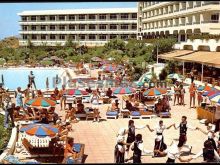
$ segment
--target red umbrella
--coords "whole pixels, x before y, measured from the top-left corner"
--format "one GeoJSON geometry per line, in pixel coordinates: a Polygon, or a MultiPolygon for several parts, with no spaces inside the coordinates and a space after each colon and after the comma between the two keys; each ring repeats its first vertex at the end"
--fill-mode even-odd
{"type": "Polygon", "coordinates": [[[67,89],[66,95],[72,95],[76,96],[83,95],[88,95],[89,93],[85,91],[77,89],[69,89],[68,91],[67,89]]]}

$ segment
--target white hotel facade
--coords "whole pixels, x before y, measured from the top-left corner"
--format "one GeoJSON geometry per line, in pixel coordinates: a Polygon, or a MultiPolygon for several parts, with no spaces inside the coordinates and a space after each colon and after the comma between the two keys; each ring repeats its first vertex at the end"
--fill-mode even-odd
{"type": "MultiPolygon", "coordinates": [[[[220,13],[220,1],[171,1],[163,2],[149,1],[147,2],[138,2],[138,31],[137,38],[140,39],[158,38],[168,36],[175,36],[181,44],[180,45],[180,49],[184,49],[184,47],[192,47],[193,50],[198,50],[199,45],[204,46],[209,45],[211,51],[215,51],[216,47],[220,46],[220,42],[212,40],[211,43],[206,43],[198,40],[192,41],[188,40],[188,36],[194,34],[220,34],[220,21],[219,17],[220,13]]],[[[203,48],[206,50],[207,48],[203,48]]]]}
{"type": "Polygon", "coordinates": [[[81,44],[89,46],[100,46],[104,44],[109,40],[117,37],[124,40],[131,38],[137,38],[137,8],[108,8],[104,9],[84,9],[62,10],[53,10],[31,11],[24,11],[17,14],[21,17],[19,23],[21,27],[19,33],[21,37],[18,43],[22,46],[26,46],[29,38],[34,45],[48,45],[55,46],[58,44],[64,45],[67,39],[67,37],[71,37],[73,41],[78,42],[81,44]]]}

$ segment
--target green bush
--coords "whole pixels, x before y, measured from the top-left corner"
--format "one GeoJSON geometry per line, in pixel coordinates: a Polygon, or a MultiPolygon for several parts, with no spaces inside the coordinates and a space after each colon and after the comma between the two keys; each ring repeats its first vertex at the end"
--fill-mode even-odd
{"type": "Polygon", "coordinates": [[[165,80],[168,74],[168,72],[166,68],[164,68],[159,75],[159,77],[160,81],[161,81],[165,80]]]}
{"type": "Polygon", "coordinates": [[[6,149],[5,148],[7,145],[9,141],[11,133],[11,127],[8,128],[10,129],[5,129],[4,126],[4,116],[2,115],[0,115],[0,150],[6,149]]]}
{"type": "Polygon", "coordinates": [[[48,60],[44,60],[39,63],[43,64],[41,65],[48,66],[53,64],[53,61],[48,60]]]}

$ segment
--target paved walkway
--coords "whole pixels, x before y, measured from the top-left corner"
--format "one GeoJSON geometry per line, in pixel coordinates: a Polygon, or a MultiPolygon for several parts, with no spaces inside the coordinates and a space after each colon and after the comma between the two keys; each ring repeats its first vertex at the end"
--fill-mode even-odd
{"type": "MultiPolygon", "coordinates": [[[[127,127],[128,121],[129,119],[125,118],[113,119],[106,119],[105,114],[109,105],[101,105],[100,108],[102,119],[103,119],[100,123],[94,122],[94,124],[92,120],[86,121],[80,121],[79,123],[73,124],[74,131],[69,134],[74,137],[76,142],[85,143],[85,155],[87,155],[85,162],[88,163],[113,163],[114,159],[114,149],[116,138],[117,133],[121,127],[127,127]]],[[[172,118],[167,119],[163,119],[165,124],[168,126],[171,124],[180,122],[183,115],[188,116],[188,123],[194,126],[197,126],[205,130],[207,128],[197,120],[196,109],[189,109],[189,96],[188,89],[186,89],[187,92],[185,98],[186,106],[173,106],[173,101],[170,102],[172,108],[171,112],[172,118]]],[[[192,151],[195,154],[201,150],[203,146],[203,143],[206,139],[206,135],[205,135],[199,131],[194,131],[188,130],[188,139],[187,143],[193,146],[192,151]]],[[[154,145],[154,140],[155,134],[153,131],[152,133],[146,128],[142,130],[137,130],[136,133],[142,133],[143,137],[144,144],[146,149],[152,150],[154,145]]],[[[176,130],[172,127],[171,129],[165,130],[164,134],[165,138],[165,144],[170,145],[173,139],[177,139],[179,134],[179,130],[176,130]]],[[[159,122],[160,118],[153,119],[134,119],[136,126],[142,125],[149,124],[152,128],[159,122]]],[[[167,159],[166,157],[160,158],[153,158],[150,156],[145,156],[141,159],[143,163],[164,163],[167,159]]],[[[198,159],[190,161],[193,162],[202,162],[202,158],[198,158],[198,159]]],[[[62,114],[65,112],[60,112],[57,106],[57,112],[62,114]]]]}

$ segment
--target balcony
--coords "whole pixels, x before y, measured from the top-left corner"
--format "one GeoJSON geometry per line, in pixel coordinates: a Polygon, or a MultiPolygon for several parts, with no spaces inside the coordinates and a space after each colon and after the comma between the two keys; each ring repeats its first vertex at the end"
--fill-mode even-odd
{"type": "Polygon", "coordinates": [[[193,25],[198,24],[200,24],[200,22],[193,22],[193,25]]]}
{"type": "Polygon", "coordinates": [[[192,25],[193,23],[192,22],[188,22],[188,23],[185,24],[187,25],[192,25]]]}
{"type": "Polygon", "coordinates": [[[220,2],[218,1],[208,1],[210,2],[206,1],[202,6],[209,5],[220,5],[220,2]]]}
{"type": "Polygon", "coordinates": [[[190,6],[186,9],[192,9],[193,7],[194,6],[190,6]]]}
{"type": "Polygon", "coordinates": [[[182,9],[179,10],[181,11],[186,10],[186,8],[182,8],[182,9]]]}
{"type": "Polygon", "coordinates": [[[210,20],[208,21],[203,21],[201,22],[202,24],[207,23],[219,23],[219,20],[210,20]]]}

